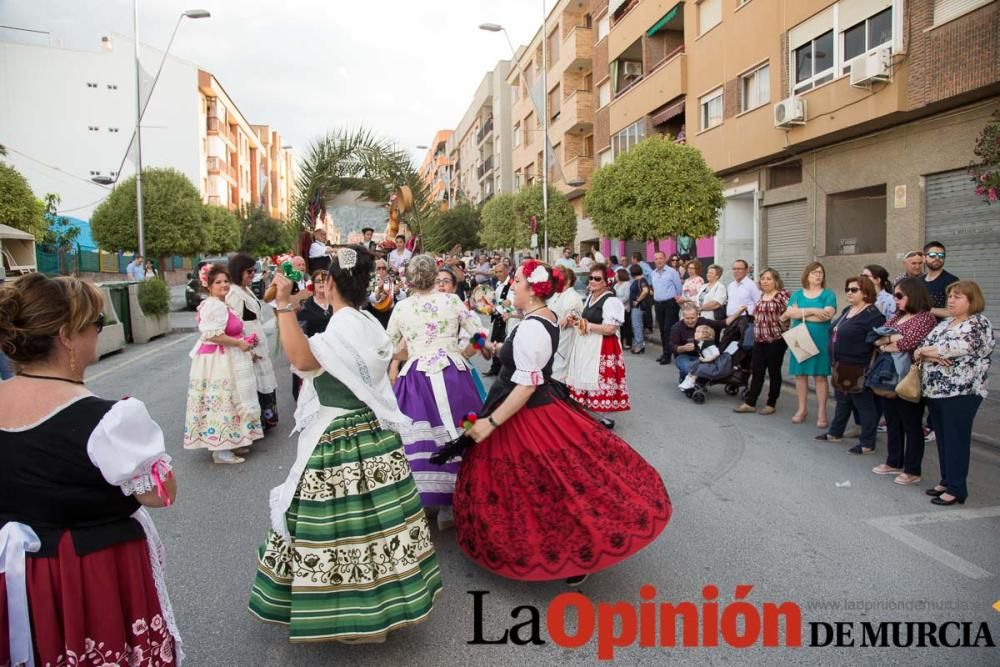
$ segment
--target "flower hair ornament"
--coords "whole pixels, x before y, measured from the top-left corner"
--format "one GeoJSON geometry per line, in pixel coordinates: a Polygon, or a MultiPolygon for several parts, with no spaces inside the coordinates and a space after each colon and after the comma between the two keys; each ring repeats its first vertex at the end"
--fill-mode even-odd
{"type": "Polygon", "coordinates": [[[204,288],[208,288],[208,274],[211,269],[211,265],[206,263],[199,271],[199,279],[200,285],[204,288]]]}
{"type": "Polygon", "coordinates": [[[552,275],[546,266],[536,260],[529,260],[523,264],[523,271],[527,282],[533,293],[539,298],[545,300],[553,294],[552,275]]]}
{"type": "Polygon", "coordinates": [[[341,247],[337,252],[337,258],[338,266],[342,269],[350,272],[357,263],[357,253],[354,249],[346,247],[341,247]]]}

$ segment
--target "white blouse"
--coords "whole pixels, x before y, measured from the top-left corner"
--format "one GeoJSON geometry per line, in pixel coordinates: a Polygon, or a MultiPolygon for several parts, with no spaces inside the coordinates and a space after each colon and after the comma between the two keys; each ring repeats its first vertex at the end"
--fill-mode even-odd
{"type": "MultiPolygon", "coordinates": [[[[612,292],[612,296],[604,301],[602,308],[602,325],[608,325],[621,326],[625,320],[625,311],[624,304],[612,292]]],[[[584,305],[584,310],[590,306],[592,301],[592,296],[588,296],[587,300],[584,305]]]]}
{"type": "Polygon", "coordinates": [[[544,383],[543,369],[553,354],[552,339],[548,330],[537,316],[530,316],[520,323],[516,329],[517,333],[512,342],[515,370],[511,379],[515,384],[531,386],[537,386],[544,383]]]}
{"type": "Polygon", "coordinates": [[[387,327],[387,332],[395,347],[405,338],[409,358],[400,373],[404,376],[415,363],[417,370],[430,374],[442,372],[452,361],[459,370],[467,370],[468,366],[459,343],[460,332],[465,332],[470,338],[478,333],[486,337],[487,333],[478,317],[467,309],[461,300],[454,294],[432,292],[428,294],[415,294],[400,302],[394,308],[387,327]]]}
{"type": "Polygon", "coordinates": [[[157,489],[155,476],[164,481],[170,469],[171,456],[166,455],[162,430],[149,414],[143,402],[133,397],[116,402],[105,415],[91,434],[87,446],[88,457],[108,483],[120,487],[124,495],[137,495],[157,489]]]}

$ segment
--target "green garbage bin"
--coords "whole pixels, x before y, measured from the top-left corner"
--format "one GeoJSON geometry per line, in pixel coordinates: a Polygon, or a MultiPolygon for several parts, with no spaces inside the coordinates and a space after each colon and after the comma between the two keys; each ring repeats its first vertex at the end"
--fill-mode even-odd
{"type": "Polygon", "coordinates": [[[118,282],[114,283],[104,283],[103,286],[108,288],[112,305],[115,310],[118,319],[123,325],[125,340],[128,344],[133,342],[128,288],[130,283],[126,282],[118,282]]]}

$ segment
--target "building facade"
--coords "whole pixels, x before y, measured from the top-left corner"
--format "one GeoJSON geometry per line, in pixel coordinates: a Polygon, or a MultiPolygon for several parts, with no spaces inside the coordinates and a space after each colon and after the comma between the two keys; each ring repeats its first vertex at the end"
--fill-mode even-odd
{"type": "MultiPolygon", "coordinates": [[[[17,95],[4,95],[0,103],[0,133],[9,149],[7,159],[27,178],[35,194],[58,193],[62,199],[60,212],[86,220],[110,190],[90,181],[94,178],[120,181],[136,173],[132,150],[123,162],[135,129],[136,85],[132,41],[123,35],[106,37],[100,50],[84,51],[0,41],[0,87],[17,95]]],[[[281,144],[281,134],[267,126],[250,124],[213,75],[179,58],[168,56],[143,118],[142,151],[144,168],[167,167],[179,170],[200,190],[204,203],[236,210],[247,205],[262,206],[276,219],[289,219],[294,184],[293,154],[281,144]]],[[[148,95],[163,52],[140,45],[142,92],[148,95]]]]}
{"type": "Polygon", "coordinates": [[[436,133],[433,141],[429,144],[425,158],[418,172],[428,189],[429,199],[443,209],[447,208],[454,199],[454,180],[453,175],[454,165],[449,155],[448,144],[453,138],[454,130],[444,129],[436,133]]]}

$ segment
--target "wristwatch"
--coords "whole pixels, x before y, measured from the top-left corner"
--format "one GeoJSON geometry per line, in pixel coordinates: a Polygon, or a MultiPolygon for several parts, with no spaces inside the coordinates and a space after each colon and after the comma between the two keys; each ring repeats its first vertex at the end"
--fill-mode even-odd
{"type": "Polygon", "coordinates": [[[294,311],[294,306],[290,303],[283,306],[275,307],[275,312],[280,313],[286,313],[294,311]]]}

